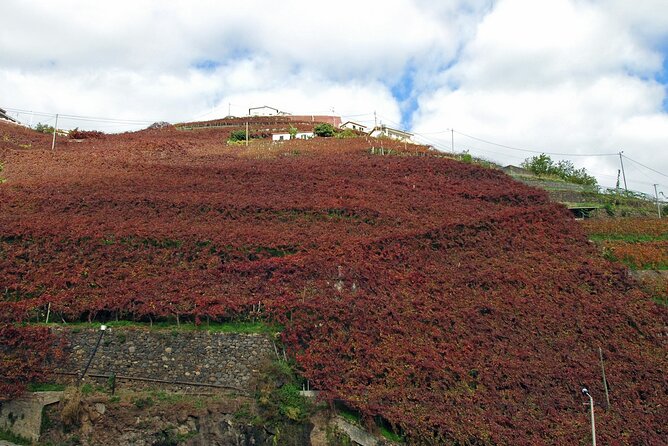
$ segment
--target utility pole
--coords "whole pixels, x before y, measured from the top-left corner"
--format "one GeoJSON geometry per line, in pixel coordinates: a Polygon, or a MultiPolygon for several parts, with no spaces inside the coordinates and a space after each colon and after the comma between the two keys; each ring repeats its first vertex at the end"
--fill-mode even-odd
{"type": "Polygon", "coordinates": [[[454,129],[451,129],[451,150],[453,154],[455,153],[454,146],[454,129]]]}
{"type": "Polygon", "coordinates": [[[374,130],[376,129],[377,125],[377,115],[375,110],[374,112],[374,130]]]}
{"type": "Polygon", "coordinates": [[[55,146],[57,129],[58,123],[58,119],[59,115],[57,114],[56,113],[53,135],[51,150],[54,150],[55,146]]]}
{"type": "Polygon", "coordinates": [[[661,219],[662,218],[661,213],[661,208],[659,202],[658,190],[657,189],[658,184],[655,184],[653,185],[655,190],[656,202],[658,214],[659,219],[661,219]]]}
{"type": "Polygon", "coordinates": [[[621,168],[623,180],[624,181],[625,191],[627,191],[628,193],[627,183],[625,175],[624,167],[623,162],[623,151],[620,151],[619,153],[621,168]]]}
{"type": "Polygon", "coordinates": [[[231,116],[231,103],[228,103],[228,116],[231,116]]]}

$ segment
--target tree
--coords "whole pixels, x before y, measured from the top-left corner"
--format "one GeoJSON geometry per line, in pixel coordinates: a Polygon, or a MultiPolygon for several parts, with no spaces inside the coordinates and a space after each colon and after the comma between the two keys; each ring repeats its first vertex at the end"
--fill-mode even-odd
{"type": "Polygon", "coordinates": [[[314,127],[314,131],[315,135],[322,137],[329,137],[333,136],[335,131],[334,127],[330,124],[326,123],[323,123],[319,124],[314,127]]]}
{"type": "Polygon", "coordinates": [[[597,182],[596,178],[588,174],[585,168],[576,169],[572,161],[568,160],[562,160],[555,163],[547,154],[540,154],[540,155],[528,158],[523,161],[521,166],[538,176],[552,175],[560,178],[568,182],[578,184],[595,186],[597,182]]]}

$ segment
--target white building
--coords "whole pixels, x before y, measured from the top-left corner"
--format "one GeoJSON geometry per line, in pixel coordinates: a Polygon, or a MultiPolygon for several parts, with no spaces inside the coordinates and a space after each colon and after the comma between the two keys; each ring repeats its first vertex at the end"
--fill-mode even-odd
{"type": "Polygon", "coordinates": [[[402,141],[412,141],[414,134],[400,130],[391,128],[384,125],[375,127],[370,133],[370,136],[375,137],[386,137],[402,141]]]}
{"type": "Polygon", "coordinates": [[[249,108],[249,116],[286,116],[290,114],[288,113],[265,105],[265,106],[249,108]]]}
{"type": "MultiPolygon", "coordinates": [[[[292,139],[290,133],[284,132],[286,133],[278,133],[272,134],[272,141],[286,141],[292,139]]],[[[314,132],[299,132],[295,134],[294,139],[300,139],[305,140],[314,138],[314,132]]]]}
{"type": "Polygon", "coordinates": [[[342,124],[341,124],[340,128],[345,128],[349,129],[366,133],[368,132],[368,127],[362,124],[356,122],[350,121],[348,121],[342,124]]]}
{"type": "Polygon", "coordinates": [[[276,134],[272,134],[272,141],[283,141],[292,139],[289,137],[292,136],[288,133],[274,133],[276,134]]]}

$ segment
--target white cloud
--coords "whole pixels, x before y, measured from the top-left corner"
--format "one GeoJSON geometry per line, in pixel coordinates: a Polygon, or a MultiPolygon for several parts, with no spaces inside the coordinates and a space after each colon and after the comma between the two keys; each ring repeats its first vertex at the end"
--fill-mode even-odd
{"type": "MultiPolygon", "coordinates": [[[[665,86],[653,80],[654,75],[662,70],[663,56],[652,43],[664,18],[656,19],[654,15],[668,18],[668,4],[662,2],[626,18],[620,11],[633,8],[614,1],[553,0],[542,2],[527,0],[501,0],[479,23],[474,37],[465,45],[458,63],[442,73],[432,94],[421,97],[418,111],[414,117],[416,132],[432,132],[448,128],[508,146],[558,153],[586,154],[593,153],[615,153],[624,149],[625,154],[640,161],[653,157],[655,168],[668,172],[668,155],[658,151],[665,140],[665,131],[658,129],[668,118],[661,105],[666,96],[665,86]],[[650,23],[649,29],[638,31],[641,23],[650,23]]],[[[516,163],[533,154],[496,146],[455,134],[455,146],[503,163],[516,163]]],[[[572,160],[598,174],[602,184],[614,185],[619,159],[614,157],[586,158],[572,156],[572,160]]],[[[450,134],[424,135],[449,149],[451,143],[450,134]]],[[[633,187],[647,191],[647,175],[634,175],[633,187]]],[[[655,182],[668,184],[667,178],[654,175],[655,182]]],[[[664,28],[663,37],[668,36],[668,28],[664,28]]]]}

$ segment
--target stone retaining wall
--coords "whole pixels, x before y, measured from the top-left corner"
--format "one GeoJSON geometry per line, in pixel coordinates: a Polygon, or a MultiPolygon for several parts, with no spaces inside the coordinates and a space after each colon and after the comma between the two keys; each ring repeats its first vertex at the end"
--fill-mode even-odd
{"type": "MultiPolygon", "coordinates": [[[[158,330],[149,330],[137,328],[114,328],[105,333],[88,371],[88,375],[113,373],[120,376],[144,378],[174,382],[188,382],[236,388],[242,390],[250,390],[254,375],[273,354],[273,346],[270,336],[261,334],[247,334],[158,330]]],[[[63,329],[62,332],[68,340],[71,351],[68,361],[59,372],[80,374],[84,370],[100,334],[100,330],[90,329],[63,329]]],[[[126,381],[134,387],[159,387],[160,384],[138,381],[126,381]]]]}

